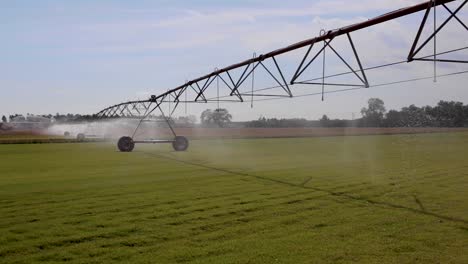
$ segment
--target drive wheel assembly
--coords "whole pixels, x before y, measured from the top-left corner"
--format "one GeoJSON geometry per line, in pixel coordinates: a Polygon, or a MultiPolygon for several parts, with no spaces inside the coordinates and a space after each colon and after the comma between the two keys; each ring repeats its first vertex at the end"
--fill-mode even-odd
{"type": "Polygon", "coordinates": [[[175,151],[186,151],[189,145],[188,139],[186,137],[180,136],[176,136],[172,144],[173,147],[175,151]]]}
{"type": "Polygon", "coordinates": [[[118,149],[122,152],[129,152],[133,151],[135,144],[132,138],[127,136],[123,136],[125,137],[121,137],[118,142],[118,149]]]}

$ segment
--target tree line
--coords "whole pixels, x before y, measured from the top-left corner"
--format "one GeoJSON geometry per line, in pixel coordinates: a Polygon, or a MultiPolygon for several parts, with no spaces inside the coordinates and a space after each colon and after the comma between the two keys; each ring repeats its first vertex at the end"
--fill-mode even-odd
{"type": "MultiPolygon", "coordinates": [[[[354,120],[340,119],[331,119],[325,115],[319,120],[309,120],[302,118],[282,119],[261,117],[254,121],[232,123],[232,116],[227,109],[222,108],[213,110],[207,109],[201,113],[200,120],[200,125],[206,127],[224,127],[228,126],[243,127],[277,128],[286,127],[468,127],[468,105],[464,105],[462,102],[450,101],[439,101],[436,106],[428,106],[418,107],[413,104],[407,107],[404,107],[399,110],[390,110],[387,112],[384,101],[378,98],[372,98],[368,100],[368,106],[361,109],[362,117],[354,120]]],[[[58,123],[68,123],[94,121],[97,117],[93,115],[67,114],[61,114],[57,113],[56,115],[39,115],[39,116],[48,118],[58,123]]],[[[194,126],[197,120],[195,116],[181,116],[168,119],[171,124],[182,126],[194,126]]],[[[2,122],[6,123],[8,120],[6,116],[2,116],[2,122]]],[[[9,115],[10,121],[19,115],[9,115]]],[[[154,118],[163,118],[162,116],[156,117],[154,118]]]]}
{"type": "MultiPolygon", "coordinates": [[[[61,114],[57,113],[54,115],[50,114],[44,115],[36,115],[28,113],[27,113],[26,117],[32,116],[37,117],[44,117],[59,123],[76,122],[92,121],[96,119],[96,115],[89,115],[73,114],[67,113],[69,114],[61,114]]],[[[8,119],[4,114],[2,117],[2,122],[6,123],[8,120],[11,122],[19,117],[25,118],[24,117],[24,116],[20,114],[12,114],[14,115],[9,115],[8,119]]]]}
{"type": "Polygon", "coordinates": [[[468,127],[468,105],[464,105],[462,102],[448,101],[441,101],[435,106],[428,106],[418,107],[413,104],[407,107],[404,107],[399,110],[391,110],[387,112],[384,101],[378,98],[372,98],[368,100],[368,106],[361,109],[362,118],[353,120],[339,119],[331,119],[325,115],[319,120],[293,119],[286,119],[268,118],[262,117],[257,120],[251,121],[245,123],[245,127],[468,127]]]}
{"type": "Polygon", "coordinates": [[[464,105],[462,102],[448,101],[439,101],[436,106],[428,106],[418,107],[413,104],[400,110],[391,110],[387,112],[385,108],[384,103],[381,99],[375,98],[371,98],[368,103],[368,107],[361,110],[362,115],[361,124],[363,126],[388,127],[468,127],[468,105],[464,105]]]}

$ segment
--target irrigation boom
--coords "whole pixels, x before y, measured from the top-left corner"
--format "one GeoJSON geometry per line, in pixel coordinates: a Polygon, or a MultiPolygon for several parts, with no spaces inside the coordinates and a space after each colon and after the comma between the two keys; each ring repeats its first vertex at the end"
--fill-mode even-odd
{"type": "MultiPolygon", "coordinates": [[[[468,31],[468,27],[457,15],[466,4],[468,0],[431,0],[416,5],[396,10],[362,22],[328,31],[321,31],[320,35],[252,58],[214,71],[210,73],[192,80],[158,95],[152,95],[149,99],[125,102],[108,107],[96,114],[96,118],[116,118],[120,117],[133,118],[139,118],[140,121],[132,136],[123,137],[119,143],[119,150],[124,151],[132,151],[135,142],[133,139],[142,122],[158,108],[174,135],[173,145],[176,150],[185,150],[189,143],[184,137],[178,137],[172,128],[168,119],[161,108],[161,103],[174,103],[172,114],[180,103],[234,102],[245,102],[245,96],[250,97],[252,101],[254,96],[285,98],[295,97],[290,88],[296,84],[305,85],[318,85],[322,87],[322,100],[326,92],[324,86],[337,86],[348,87],[344,90],[366,88],[372,87],[367,78],[366,71],[377,68],[403,63],[408,63],[414,61],[431,61],[434,65],[434,72],[433,79],[437,78],[436,64],[440,62],[447,63],[468,63],[464,60],[442,59],[438,56],[458,51],[468,49],[468,46],[438,53],[436,36],[446,26],[449,21],[455,21],[459,23],[468,31]],[[405,61],[398,62],[369,68],[363,68],[356,46],[353,41],[351,33],[399,18],[413,14],[421,11],[425,12],[420,25],[405,61]],[[303,48],[308,48],[295,72],[290,78],[286,78],[281,67],[275,57],[303,48]],[[326,76],[325,74],[326,49],[337,55],[350,72],[326,76]],[[353,53],[354,60],[359,67],[353,68],[350,62],[343,57],[332,45],[333,40],[339,37],[345,37],[353,53]],[[323,56],[323,62],[322,77],[310,80],[298,81],[304,72],[319,56],[323,56]],[[277,86],[254,90],[253,86],[254,72],[259,69],[263,69],[272,79],[277,86]],[[359,80],[359,84],[351,83],[331,83],[326,81],[329,77],[352,74],[359,80]],[[420,44],[420,39],[432,9],[434,16],[434,29],[431,35],[420,44]],[[430,41],[434,41],[434,52],[431,56],[418,57],[419,53],[430,41]],[[440,25],[436,27],[437,8],[445,10],[449,15],[440,25]],[[252,80],[252,88],[250,93],[242,93],[239,89],[250,76],[252,80]],[[229,89],[229,95],[219,97],[219,85],[220,81],[229,89]],[[218,88],[218,96],[214,98],[208,98],[206,92],[209,87],[218,88]],[[282,89],[283,94],[260,94],[255,92],[269,90],[274,88],[282,89]],[[234,78],[233,71],[240,69],[242,73],[238,78],[234,78]],[[311,52],[314,47],[319,46],[319,51],[312,56],[311,52]],[[458,5],[449,8],[449,3],[458,5]],[[266,65],[266,60],[270,60],[270,66],[266,65]],[[179,143],[185,146],[176,148],[179,143]],[[194,95],[188,99],[189,92],[194,95]]],[[[156,140],[152,143],[168,142],[164,140],[156,140]]],[[[144,139],[138,143],[148,143],[144,139]]]]}

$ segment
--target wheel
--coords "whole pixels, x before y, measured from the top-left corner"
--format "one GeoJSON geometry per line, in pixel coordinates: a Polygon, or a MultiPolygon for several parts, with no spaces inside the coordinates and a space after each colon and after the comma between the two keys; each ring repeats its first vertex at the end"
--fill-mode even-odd
{"type": "Polygon", "coordinates": [[[189,145],[188,139],[182,136],[176,136],[172,144],[173,147],[175,151],[183,151],[187,150],[187,149],[189,145]]]}
{"type": "Polygon", "coordinates": [[[77,140],[80,142],[81,142],[85,140],[85,135],[83,133],[79,133],[77,136],[77,140]]]}
{"type": "Polygon", "coordinates": [[[66,131],[65,130],[64,135],[65,137],[69,137],[70,136],[70,132],[66,131]]]}
{"type": "Polygon", "coordinates": [[[133,151],[135,144],[132,138],[127,136],[123,136],[125,137],[121,137],[118,142],[118,149],[122,152],[129,152],[133,151]]]}

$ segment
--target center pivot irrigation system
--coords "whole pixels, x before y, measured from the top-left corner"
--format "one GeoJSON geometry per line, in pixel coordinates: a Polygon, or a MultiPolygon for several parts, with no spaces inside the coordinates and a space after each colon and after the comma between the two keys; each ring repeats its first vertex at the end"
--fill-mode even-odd
{"type": "Polygon", "coordinates": [[[118,142],[119,151],[128,152],[132,151],[136,143],[171,143],[176,151],[184,151],[189,147],[187,138],[177,135],[161,105],[167,103],[173,106],[170,116],[181,103],[205,103],[234,102],[240,103],[247,102],[253,103],[253,97],[270,97],[254,101],[260,101],[317,95],[321,95],[323,100],[326,93],[381,86],[433,78],[463,74],[468,73],[468,71],[462,71],[438,75],[436,67],[437,63],[468,63],[466,60],[443,59],[438,56],[468,49],[468,42],[460,43],[461,47],[441,52],[437,52],[437,34],[451,21],[459,24],[468,32],[468,27],[457,14],[467,4],[468,0],[433,0],[394,11],[366,21],[337,29],[328,31],[322,30],[319,36],[296,43],[286,47],[269,52],[221,69],[217,69],[213,72],[185,83],[160,95],[153,95],[147,100],[130,101],[108,107],[96,114],[97,118],[127,118],[140,119],[132,136],[121,137],[118,142]],[[425,12],[406,60],[367,68],[363,67],[356,47],[351,36],[351,33],[421,11],[425,12]],[[434,76],[380,84],[370,84],[365,73],[371,70],[414,61],[431,61],[434,65],[434,76]],[[161,115],[173,134],[173,139],[167,140],[133,140],[143,121],[150,117],[155,110],[159,110],[161,115]],[[293,75],[287,78],[276,57],[302,48],[307,48],[293,75]],[[332,75],[325,76],[326,58],[326,51],[336,55],[349,71],[332,75]],[[303,74],[320,55],[322,58],[321,77],[303,81],[299,80],[303,74]],[[275,86],[258,89],[254,89],[255,71],[263,70],[275,82],[275,86]],[[352,52],[353,63],[346,59],[332,45],[332,41],[340,37],[344,38],[352,52]],[[312,85],[321,86],[322,92],[297,95],[293,95],[291,88],[295,85],[312,85]],[[345,75],[355,76],[359,83],[332,83],[327,81],[328,78],[345,75]],[[430,26],[428,20],[432,12],[434,22],[430,36],[422,41],[421,36],[426,26],[430,26]],[[419,55],[421,51],[432,40],[434,49],[433,54],[426,56],[419,55]],[[250,89],[247,93],[240,88],[250,77],[252,81],[250,89]],[[219,96],[219,89],[220,83],[226,86],[229,90],[227,95],[219,96]],[[440,10],[448,16],[437,26],[437,16],[440,10]],[[217,90],[217,96],[210,98],[207,94],[207,90],[211,87],[217,90]],[[256,92],[278,89],[282,94],[261,94],[256,92]],[[333,86],[346,87],[340,90],[325,91],[325,86],[333,86]],[[311,52],[314,47],[320,47],[317,53],[311,52]],[[234,77],[236,69],[241,73],[234,77]],[[358,65],[354,68],[351,64],[358,65]]]}

